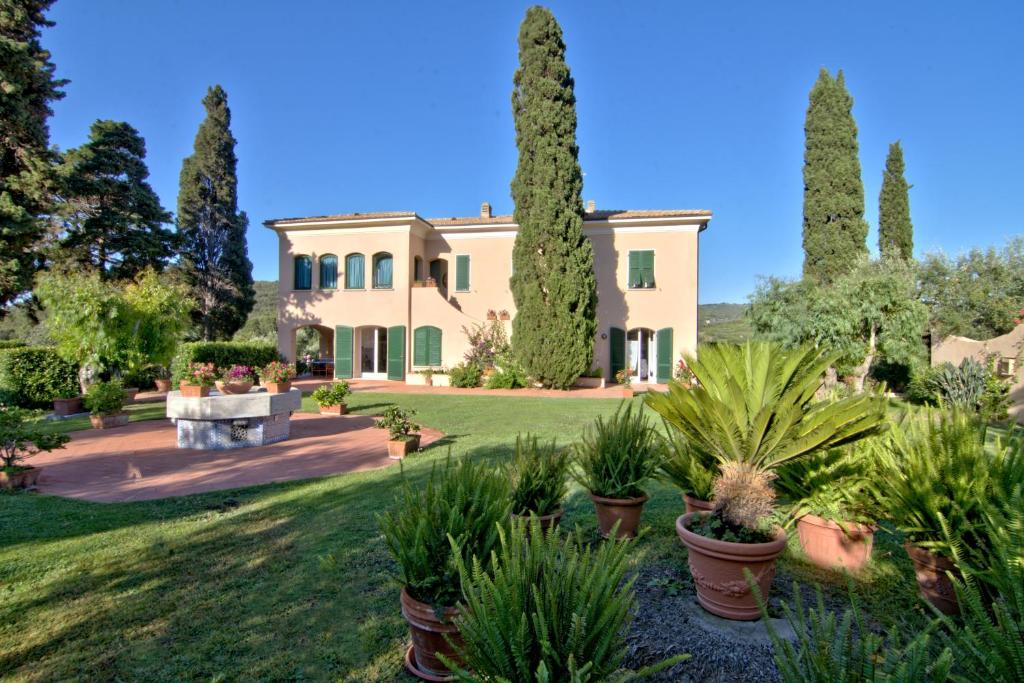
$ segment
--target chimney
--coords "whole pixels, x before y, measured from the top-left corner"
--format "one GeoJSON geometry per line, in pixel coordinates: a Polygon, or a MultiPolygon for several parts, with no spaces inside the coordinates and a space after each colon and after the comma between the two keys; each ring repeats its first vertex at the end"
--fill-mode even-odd
{"type": "Polygon", "coordinates": [[[491,206],[489,202],[482,202],[480,210],[480,218],[492,218],[492,210],[491,206]]]}
{"type": "Polygon", "coordinates": [[[586,203],[586,210],[585,208],[586,213],[594,213],[596,210],[596,204],[595,200],[588,200],[586,203]]]}

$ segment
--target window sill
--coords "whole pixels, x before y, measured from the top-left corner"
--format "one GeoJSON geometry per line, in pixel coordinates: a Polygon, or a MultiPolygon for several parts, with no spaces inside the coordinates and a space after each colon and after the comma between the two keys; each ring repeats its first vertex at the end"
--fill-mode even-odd
{"type": "Polygon", "coordinates": [[[394,291],[394,287],[374,287],[373,286],[372,291],[394,291]]]}
{"type": "Polygon", "coordinates": [[[627,287],[627,291],[658,291],[657,285],[649,287],[627,287]]]}

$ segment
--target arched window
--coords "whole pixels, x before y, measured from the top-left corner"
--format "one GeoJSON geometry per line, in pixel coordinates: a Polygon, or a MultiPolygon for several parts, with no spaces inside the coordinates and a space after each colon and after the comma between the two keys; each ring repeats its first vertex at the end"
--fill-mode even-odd
{"type": "Polygon", "coordinates": [[[373,260],[373,288],[378,289],[391,289],[393,285],[393,262],[392,255],[388,253],[383,252],[374,255],[373,260]]]}
{"type": "Polygon", "coordinates": [[[294,256],[294,281],[293,285],[295,290],[310,290],[312,283],[312,259],[308,256],[302,255],[294,256]]]}
{"type": "Polygon", "coordinates": [[[319,285],[321,289],[337,289],[337,256],[328,254],[319,257],[319,285]]]}
{"type": "Polygon", "coordinates": [[[365,287],[364,280],[364,255],[357,253],[346,255],[345,276],[345,285],[346,289],[362,289],[365,287]]]}

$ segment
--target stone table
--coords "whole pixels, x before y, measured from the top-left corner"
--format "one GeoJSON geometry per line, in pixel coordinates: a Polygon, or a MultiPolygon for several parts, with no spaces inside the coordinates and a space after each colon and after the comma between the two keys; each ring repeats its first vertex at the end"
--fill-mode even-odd
{"type": "Polygon", "coordinates": [[[290,436],[290,414],[301,407],[301,391],[294,388],[285,393],[271,394],[259,386],[244,394],[230,394],[213,391],[205,398],[183,398],[180,391],[170,391],[167,397],[166,414],[177,426],[177,448],[221,450],[266,445],[285,440],[290,436]]]}

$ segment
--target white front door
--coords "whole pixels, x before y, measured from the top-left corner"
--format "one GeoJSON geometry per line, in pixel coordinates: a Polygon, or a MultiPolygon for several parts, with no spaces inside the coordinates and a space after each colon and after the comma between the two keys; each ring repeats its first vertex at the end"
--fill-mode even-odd
{"type": "Polygon", "coordinates": [[[360,377],[368,379],[387,379],[387,330],[382,327],[365,327],[361,329],[360,358],[360,377]]]}

